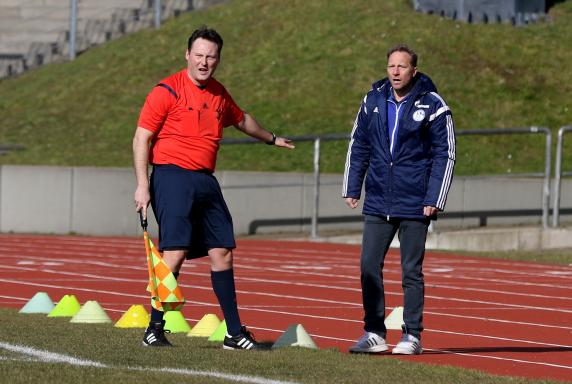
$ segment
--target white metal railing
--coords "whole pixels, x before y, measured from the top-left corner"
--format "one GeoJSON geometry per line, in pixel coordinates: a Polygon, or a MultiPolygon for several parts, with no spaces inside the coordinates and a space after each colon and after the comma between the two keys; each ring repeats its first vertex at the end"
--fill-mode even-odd
{"type": "MultiPolygon", "coordinates": [[[[483,135],[501,135],[524,134],[544,134],[546,139],[545,146],[545,163],[543,172],[530,174],[526,174],[528,177],[543,177],[542,202],[542,224],[543,228],[548,228],[549,221],[550,189],[551,158],[552,144],[552,133],[548,128],[538,127],[531,127],[527,128],[501,129],[485,129],[456,131],[456,136],[483,135]]],[[[314,180],[313,191],[313,200],[312,215],[310,219],[311,227],[311,237],[314,238],[318,237],[319,202],[320,188],[320,151],[321,143],[325,141],[330,141],[349,140],[349,134],[332,134],[323,136],[314,135],[310,135],[291,137],[294,142],[314,142],[313,159],[313,176],[314,180]]],[[[260,143],[259,141],[251,138],[241,138],[239,139],[223,139],[221,144],[249,144],[260,143]]],[[[519,174],[511,174],[514,176],[519,174]]]]}
{"type": "Polygon", "coordinates": [[[562,154],[564,142],[564,133],[572,131],[572,126],[564,126],[559,129],[558,134],[556,151],[555,168],[554,191],[553,207],[552,226],[557,227],[560,225],[559,220],[560,211],[561,183],[561,178],[563,175],[567,176],[572,174],[572,172],[562,172],[562,154]]]}

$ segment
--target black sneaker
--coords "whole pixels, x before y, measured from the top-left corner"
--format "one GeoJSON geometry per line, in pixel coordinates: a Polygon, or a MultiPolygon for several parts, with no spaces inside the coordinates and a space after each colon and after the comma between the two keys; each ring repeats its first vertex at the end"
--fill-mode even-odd
{"type": "Polygon", "coordinates": [[[237,336],[231,336],[227,333],[224,338],[223,347],[224,349],[233,350],[241,350],[260,349],[260,345],[256,342],[252,333],[246,329],[246,327],[242,326],[240,332],[237,336]]]}
{"type": "Polygon", "coordinates": [[[164,330],[165,320],[158,322],[150,322],[148,327],[145,332],[143,340],[143,346],[162,347],[171,347],[172,345],[165,336],[165,333],[170,333],[170,330],[164,330]]]}

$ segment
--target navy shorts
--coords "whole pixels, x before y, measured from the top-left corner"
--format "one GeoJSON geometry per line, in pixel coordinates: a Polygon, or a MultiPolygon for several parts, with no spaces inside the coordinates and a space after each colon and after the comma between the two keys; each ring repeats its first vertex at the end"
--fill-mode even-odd
{"type": "Polygon", "coordinates": [[[223,248],[232,249],[236,247],[231,216],[223,197],[218,181],[210,172],[192,171],[173,165],[154,165],[151,177],[150,189],[151,195],[151,204],[159,226],[159,250],[188,250],[188,259],[206,256],[210,248],[223,248]]]}

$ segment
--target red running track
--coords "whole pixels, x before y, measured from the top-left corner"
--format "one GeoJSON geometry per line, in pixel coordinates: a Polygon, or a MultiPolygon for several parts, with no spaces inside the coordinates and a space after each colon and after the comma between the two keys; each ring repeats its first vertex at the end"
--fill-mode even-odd
{"type": "MultiPolygon", "coordinates": [[[[420,356],[401,356],[383,355],[378,358],[396,358],[409,361],[465,367],[502,375],[572,381],[572,267],[478,258],[429,252],[424,265],[426,296],[423,340],[424,354],[420,356]]],[[[302,324],[320,348],[337,348],[344,352],[362,333],[362,314],[359,275],[359,246],[302,242],[242,240],[235,252],[235,274],[242,322],[254,330],[259,340],[276,340],[290,324],[302,324]]],[[[97,300],[115,321],[134,303],[148,306],[146,265],[142,238],[0,235],[0,251],[3,256],[0,283],[0,305],[20,308],[38,291],[46,291],[55,302],[65,294],[75,294],[81,302],[97,300]]],[[[185,264],[179,279],[187,302],[182,312],[192,325],[208,312],[223,318],[211,288],[208,259],[204,258],[185,264]]],[[[391,251],[385,266],[387,313],[396,306],[402,306],[399,259],[396,251],[391,251]]],[[[393,345],[399,340],[400,330],[388,330],[388,344],[393,345]]]]}

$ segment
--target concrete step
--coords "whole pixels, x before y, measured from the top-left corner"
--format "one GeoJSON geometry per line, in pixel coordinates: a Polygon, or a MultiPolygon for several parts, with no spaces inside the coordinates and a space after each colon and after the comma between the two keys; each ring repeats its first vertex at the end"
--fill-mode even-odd
{"type": "Polygon", "coordinates": [[[69,0],[0,0],[0,6],[69,6],[70,2],[69,0]]]}
{"type": "Polygon", "coordinates": [[[16,75],[25,71],[26,68],[23,60],[17,59],[6,59],[0,58],[0,78],[8,77],[16,75]]]}
{"type": "MultiPolygon", "coordinates": [[[[100,0],[94,1],[84,0],[80,0],[78,4],[78,8],[98,7],[113,8],[149,8],[153,6],[154,0],[148,1],[150,0],[100,0]]],[[[163,3],[167,0],[162,0],[163,3]]]]}
{"type": "MultiPolygon", "coordinates": [[[[50,20],[54,19],[59,20],[69,20],[71,13],[69,6],[63,7],[26,7],[22,6],[20,9],[20,17],[24,19],[32,19],[50,20]]],[[[101,18],[99,19],[110,18],[119,9],[125,9],[120,7],[88,6],[90,7],[78,7],[77,14],[77,18],[101,18]]]]}
{"type": "Polygon", "coordinates": [[[8,20],[12,19],[17,18],[20,16],[20,8],[16,6],[0,6],[0,21],[4,22],[4,20],[8,20]]]}
{"type": "MultiPolygon", "coordinates": [[[[69,48],[70,0],[0,0],[0,54],[22,55],[28,68],[67,57],[69,48]]],[[[154,0],[78,0],[78,12],[76,46],[78,52],[144,28],[154,26],[154,0]]],[[[213,4],[222,2],[225,0],[162,0],[162,19],[165,20],[186,11],[203,8],[213,4]]],[[[19,71],[22,67],[0,57],[0,79],[8,72],[19,71]]]]}
{"type": "Polygon", "coordinates": [[[29,42],[25,44],[22,44],[22,42],[1,42],[0,40],[0,54],[22,54],[22,55],[26,54],[26,53],[29,48],[29,42]]]}
{"type": "Polygon", "coordinates": [[[31,18],[44,20],[55,19],[64,19],[69,18],[70,12],[69,2],[67,5],[61,6],[34,6],[24,5],[20,6],[20,17],[27,19],[31,19],[31,18]]]}
{"type": "Polygon", "coordinates": [[[36,31],[6,31],[0,34],[0,42],[35,42],[33,41],[42,42],[54,42],[65,41],[66,37],[65,32],[61,31],[42,31],[40,34],[36,31]]]}
{"type": "MultiPolygon", "coordinates": [[[[70,7],[70,0],[0,0],[0,6],[18,6],[41,7],[70,7]]],[[[138,7],[142,5],[148,6],[149,0],[78,0],[78,8],[84,6],[97,6],[100,4],[103,6],[113,6],[115,5],[119,7],[138,7]]],[[[169,0],[161,0],[165,2],[169,0]]]]}
{"type": "Polygon", "coordinates": [[[69,29],[69,20],[63,20],[59,21],[53,20],[46,20],[41,23],[29,20],[11,20],[11,21],[0,23],[0,33],[9,32],[32,32],[55,31],[64,31],[69,29]]]}

